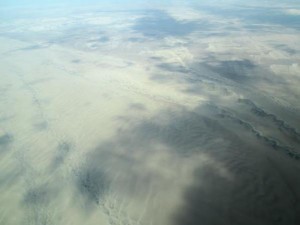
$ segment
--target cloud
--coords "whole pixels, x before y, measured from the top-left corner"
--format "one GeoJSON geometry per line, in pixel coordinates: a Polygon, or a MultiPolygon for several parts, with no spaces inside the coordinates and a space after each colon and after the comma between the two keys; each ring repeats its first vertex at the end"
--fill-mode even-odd
{"type": "Polygon", "coordinates": [[[300,15],[300,9],[287,9],[289,10],[285,10],[285,13],[289,15],[293,15],[298,16],[300,15]]]}
{"type": "Polygon", "coordinates": [[[161,38],[171,36],[183,36],[187,35],[191,33],[197,29],[197,23],[192,21],[179,21],[175,19],[165,12],[163,11],[154,10],[146,12],[144,17],[138,19],[132,28],[134,31],[142,33],[145,36],[155,38],[161,38]]]}

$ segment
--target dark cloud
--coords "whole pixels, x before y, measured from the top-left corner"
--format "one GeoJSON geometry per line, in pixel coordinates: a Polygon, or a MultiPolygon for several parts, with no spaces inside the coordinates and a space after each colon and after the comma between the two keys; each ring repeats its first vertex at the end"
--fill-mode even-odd
{"type": "MultiPolygon", "coordinates": [[[[194,83],[198,81],[207,80],[213,81],[217,83],[224,83],[224,79],[235,82],[239,83],[248,82],[257,78],[257,76],[254,72],[259,68],[251,61],[247,59],[226,61],[218,60],[213,58],[207,60],[203,62],[194,62],[185,66],[183,66],[178,63],[168,63],[164,62],[157,64],[157,68],[170,72],[181,73],[186,76],[174,76],[174,73],[172,76],[168,76],[169,79],[179,78],[183,78],[188,83],[194,83]]],[[[168,77],[164,77],[165,79],[168,77]]]]}
{"type": "Polygon", "coordinates": [[[80,194],[81,194],[91,203],[98,204],[102,203],[102,202],[106,196],[106,195],[109,190],[110,185],[110,181],[101,165],[97,166],[96,164],[90,164],[85,167],[80,168],[80,169],[76,174],[76,185],[78,189],[80,194]]]}
{"type": "Polygon", "coordinates": [[[143,38],[137,38],[131,37],[133,38],[128,38],[128,41],[131,42],[136,42],[141,43],[145,42],[145,39],[143,38]]]}
{"type": "Polygon", "coordinates": [[[132,27],[132,29],[143,34],[144,36],[156,38],[161,38],[169,36],[184,36],[189,34],[196,30],[198,28],[198,24],[195,22],[189,22],[179,21],[173,18],[165,12],[152,10],[145,13],[145,16],[138,20],[137,20],[136,24],[132,27]]]}
{"type": "MultiPolygon", "coordinates": [[[[277,224],[294,224],[300,215],[297,210],[300,194],[298,190],[297,173],[287,175],[296,169],[294,158],[285,156],[279,152],[269,150],[280,147],[255,129],[251,123],[243,121],[238,114],[234,115],[213,105],[204,105],[192,111],[165,111],[150,119],[134,123],[129,129],[122,129],[112,138],[91,151],[84,166],[79,168],[77,186],[81,194],[86,197],[89,202],[99,204],[104,201],[108,193],[117,189],[118,195],[123,195],[134,198],[141,196],[145,196],[150,187],[155,187],[159,190],[171,188],[167,185],[173,184],[162,173],[147,167],[147,163],[167,150],[171,158],[176,155],[177,160],[168,162],[168,168],[172,169],[172,163],[180,166],[181,160],[185,158],[203,157],[194,173],[193,181],[183,192],[183,204],[173,213],[172,223],[177,225],[190,224],[201,224],[205,225],[220,224],[270,225],[277,224]],[[233,119],[227,119],[229,114],[233,119]]],[[[282,124],[264,111],[265,117],[271,119],[278,125],[282,124]]]]}
{"type": "MultiPolygon", "coordinates": [[[[287,224],[295,218],[295,210],[293,204],[294,198],[277,173],[271,172],[273,167],[268,161],[270,157],[278,157],[282,153],[268,150],[281,147],[271,139],[264,136],[250,124],[235,116],[233,120],[229,120],[223,115],[231,115],[216,107],[202,106],[192,112],[188,111],[175,112],[162,112],[156,117],[137,123],[129,129],[121,129],[115,137],[92,150],[77,183],[82,194],[86,195],[91,202],[99,203],[109,189],[117,184],[122,187],[119,191],[123,194],[135,196],[144,196],[146,188],[158,184],[164,186],[167,182],[160,173],[151,170],[145,166],[147,161],[157,154],[161,154],[161,148],[168,149],[169,153],[180,158],[191,157],[204,154],[213,160],[201,167],[195,173],[195,184],[188,188],[185,195],[186,206],[175,215],[178,224],[197,224],[201,221],[205,224],[218,224],[222,219],[222,214],[225,219],[223,224],[237,224],[244,220],[243,224],[266,224],[287,224]],[[233,176],[233,181],[219,171],[226,170],[233,176]],[[256,194],[254,190],[260,190],[260,194],[256,194]],[[264,156],[272,152],[273,156],[264,156]],[[268,192],[274,185],[274,191],[268,192]],[[273,198],[278,199],[273,204],[273,198]],[[117,183],[109,185],[112,181],[117,183]]],[[[287,163],[291,158],[285,157],[282,163],[287,163]]]]}
{"type": "MultiPolygon", "coordinates": [[[[204,112],[207,115],[216,115],[215,120],[210,119],[206,126],[201,125],[197,130],[207,134],[213,133],[212,139],[206,138],[201,140],[201,135],[194,136],[200,143],[194,142],[196,146],[203,146],[208,151],[203,152],[208,156],[207,162],[202,160],[198,168],[194,172],[193,183],[183,193],[184,202],[174,214],[172,222],[177,225],[190,224],[201,224],[205,225],[224,224],[260,225],[287,224],[296,224],[300,220],[299,213],[299,200],[300,194],[298,190],[300,184],[297,180],[297,172],[293,172],[296,168],[297,153],[291,151],[284,146],[281,146],[277,141],[266,136],[262,133],[256,130],[252,124],[241,119],[242,113],[238,111],[231,113],[225,110],[212,105],[205,112],[203,106],[196,111],[204,112]],[[283,150],[288,150],[287,158],[275,153],[270,149],[283,150]],[[221,138],[227,140],[216,144],[206,145],[213,142],[214,138],[221,138]],[[235,119],[227,122],[221,115],[226,115],[235,119]],[[288,173],[292,173],[291,177],[288,173]],[[218,116],[221,116],[219,121],[218,116]],[[237,126],[242,126],[242,129],[237,126]]],[[[270,119],[276,124],[284,127],[290,135],[294,135],[293,129],[273,116],[264,111],[261,115],[266,118],[270,119]]],[[[194,121],[192,127],[198,122],[194,121]]],[[[180,148],[187,149],[184,147],[179,145],[180,148]]]]}
{"type": "Polygon", "coordinates": [[[53,160],[52,164],[52,168],[55,168],[54,169],[58,167],[64,162],[66,157],[67,157],[70,151],[72,150],[73,146],[68,142],[61,142],[57,147],[56,155],[54,159],[53,160]]]}
{"type": "Polygon", "coordinates": [[[227,79],[229,79],[236,82],[241,82],[246,81],[249,75],[249,72],[255,68],[255,65],[250,60],[244,59],[245,60],[241,60],[221,61],[217,61],[215,65],[205,64],[204,65],[214,72],[227,79]]]}
{"type": "Polygon", "coordinates": [[[263,142],[271,147],[276,150],[278,150],[284,153],[293,159],[298,160],[300,160],[300,153],[292,147],[288,145],[281,143],[281,141],[269,136],[265,136],[263,133],[258,130],[249,122],[227,113],[221,113],[223,114],[219,114],[224,118],[228,118],[233,122],[238,124],[248,131],[252,133],[258,140],[263,142]]]}
{"type": "Polygon", "coordinates": [[[30,85],[28,86],[33,85],[40,84],[49,82],[50,81],[54,80],[54,78],[50,77],[46,77],[44,78],[36,79],[32,81],[27,83],[27,85],[30,85]]]}
{"type": "Polygon", "coordinates": [[[51,203],[58,197],[59,191],[58,187],[56,183],[47,183],[35,185],[33,179],[31,185],[24,194],[22,204],[26,212],[23,219],[25,224],[53,224],[53,209],[50,208],[51,203]]]}
{"type": "Polygon", "coordinates": [[[134,104],[130,104],[130,108],[135,110],[142,111],[146,110],[146,109],[145,105],[144,105],[140,103],[132,103],[134,104]]]}
{"type": "Polygon", "coordinates": [[[131,133],[132,135],[136,135],[135,139],[139,142],[144,142],[138,145],[144,146],[143,145],[147,146],[152,142],[150,141],[161,143],[171,148],[174,153],[182,155],[189,155],[199,152],[204,147],[210,147],[214,146],[217,147],[217,143],[214,141],[221,136],[225,135],[234,135],[229,131],[223,127],[217,122],[205,116],[187,112],[187,113],[171,119],[167,124],[154,123],[151,121],[148,122],[146,121],[137,126],[131,133]]]}
{"type": "Polygon", "coordinates": [[[65,28],[59,32],[52,35],[46,36],[48,37],[42,37],[44,38],[51,44],[56,44],[74,47],[75,48],[86,49],[90,44],[90,47],[95,47],[93,48],[100,47],[97,45],[102,45],[108,42],[110,39],[100,27],[95,25],[83,24],[78,24],[73,26],[69,26],[65,28]]]}
{"type": "Polygon", "coordinates": [[[18,49],[17,51],[30,51],[40,49],[45,48],[45,46],[36,45],[32,45],[30,46],[18,49]]]}
{"type": "MultiPolygon", "coordinates": [[[[170,64],[165,63],[158,67],[161,69],[170,72],[175,72],[183,74],[183,76],[177,76],[166,74],[161,74],[151,78],[154,79],[159,79],[159,81],[171,80],[184,81],[186,86],[185,93],[192,94],[199,94],[205,96],[216,104],[220,99],[220,95],[225,96],[230,94],[228,89],[233,88],[241,93],[248,94],[245,90],[250,86],[254,87],[258,82],[265,83],[277,83],[281,80],[274,78],[271,82],[267,75],[271,73],[262,68],[261,68],[249,60],[246,59],[242,60],[219,61],[212,58],[204,62],[198,64],[194,63],[186,67],[182,67],[176,63],[170,64]]],[[[249,122],[239,115],[240,110],[236,107],[237,114],[224,112],[220,112],[219,115],[223,118],[231,121],[230,123],[234,123],[239,125],[238,129],[244,129],[257,139],[253,141],[263,143],[274,149],[281,152],[294,159],[298,160],[300,159],[300,155],[297,150],[300,138],[299,133],[296,129],[287,124],[284,120],[279,119],[275,114],[269,113],[258,107],[250,100],[239,100],[239,102],[247,104],[252,112],[258,116],[265,122],[266,120],[270,121],[271,125],[265,124],[266,127],[278,128],[281,133],[272,132],[266,135],[264,131],[256,128],[256,124],[252,124],[251,120],[256,121],[252,117],[249,122]]]]}
{"type": "Polygon", "coordinates": [[[71,61],[72,63],[77,64],[81,63],[81,60],[79,59],[75,59],[71,61]]]}
{"type": "Polygon", "coordinates": [[[100,42],[107,42],[111,39],[108,37],[104,36],[100,38],[97,40],[100,42]]]}
{"type": "Polygon", "coordinates": [[[273,122],[282,133],[290,137],[297,142],[300,143],[300,132],[295,128],[288,124],[284,120],[280,119],[275,115],[271,113],[267,112],[263,109],[257,106],[254,102],[249,99],[239,99],[238,102],[246,105],[250,107],[251,111],[256,115],[260,117],[264,120],[268,119],[269,120],[273,122]]]}
{"type": "Polygon", "coordinates": [[[177,155],[177,157],[189,157],[202,151],[213,148],[218,148],[218,141],[215,140],[222,136],[226,136],[231,139],[233,134],[221,125],[205,116],[201,116],[193,113],[184,112],[178,114],[164,122],[160,121],[161,117],[169,117],[167,112],[156,118],[138,123],[131,129],[120,129],[116,136],[106,142],[102,143],[90,152],[84,165],[77,170],[76,175],[76,185],[81,194],[86,197],[89,202],[98,204],[104,199],[109,191],[113,192],[116,186],[119,194],[134,197],[141,196],[145,196],[150,186],[161,187],[167,182],[164,177],[164,174],[160,174],[157,170],[150,169],[145,165],[154,157],[158,157],[161,153],[160,146],[164,146],[169,150],[171,155],[177,155]]]}
{"type": "Polygon", "coordinates": [[[274,45],[275,48],[279,48],[278,49],[288,53],[292,55],[296,54],[297,52],[295,49],[291,48],[285,44],[278,44],[274,45]]]}
{"type": "Polygon", "coordinates": [[[190,71],[185,67],[177,64],[165,63],[161,63],[157,65],[158,68],[172,72],[183,73],[187,73],[190,71]]]}
{"type": "Polygon", "coordinates": [[[47,46],[41,45],[32,45],[25,47],[12,50],[11,50],[5,53],[14,53],[20,51],[32,51],[42,49],[47,48],[47,46]]]}
{"type": "Polygon", "coordinates": [[[44,205],[49,204],[49,202],[53,196],[54,193],[50,191],[50,189],[45,185],[40,185],[42,186],[37,186],[30,189],[26,192],[23,199],[23,203],[29,205],[44,205]]]}
{"type": "Polygon", "coordinates": [[[47,130],[49,126],[48,122],[44,121],[45,122],[42,122],[34,124],[34,127],[38,130],[40,131],[47,130]]]}
{"type": "Polygon", "coordinates": [[[9,115],[11,116],[1,116],[0,119],[0,123],[9,121],[13,119],[14,117],[14,115],[9,115]]]}
{"type": "Polygon", "coordinates": [[[8,133],[1,135],[0,138],[0,145],[1,149],[4,149],[8,147],[11,143],[13,140],[13,136],[10,134],[6,134],[8,133]]]}
{"type": "MultiPolygon", "coordinates": [[[[234,176],[234,180],[228,180],[217,173],[212,165],[201,167],[194,172],[194,183],[184,191],[184,203],[174,216],[174,224],[178,225],[189,224],[193,225],[200,224],[207,225],[228,224],[233,225],[237,224],[242,225],[252,225],[297,224],[296,220],[299,220],[298,211],[295,205],[297,196],[294,195],[294,190],[290,188],[290,184],[279,174],[283,171],[278,171],[267,158],[254,160],[254,158],[244,156],[236,158],[236,155],[231,155],[231,160],[229,160],[231,152],[228,152],[228,158],[222,161],[230,172],[234,176]]],[[[251,155],[249,151],[244,147],[245,153],[251,155]]]]}
{"type": "Polygon", "coordinates": [[[258,66],[248,59],[226,61],[218,60],[213,57],[199,62],[195,61],[184,66],[178,63],[173,63],[161,62],[157,64],[158,71],[152,74],[150,78],[155,81],[160,82],[176,81],[181,83],[183,92],[193,95],[204,95],[211,99],[215,99],[221,96],[219,95],[225,96],[230,95],[230,90],[234,88],[239,90],[242,94],[246,86],[254,86],[259,82],[270,82],[275,83],[280,79],[272,79],[268,75],[271,73],[265,69],[258,66]]]}

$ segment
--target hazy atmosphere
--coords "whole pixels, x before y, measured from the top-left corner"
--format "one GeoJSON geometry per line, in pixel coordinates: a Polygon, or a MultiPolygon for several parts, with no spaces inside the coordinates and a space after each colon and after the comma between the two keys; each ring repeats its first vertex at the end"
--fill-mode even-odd
{"type": "Polygon", "coordinates": [[[84,1],[2,0],[0,6],[0,225],[223,225],[300,225],[300,12],[300,1],[259,0],[171,1],[121,0],[107,1],[96,0],[84,1]]]}

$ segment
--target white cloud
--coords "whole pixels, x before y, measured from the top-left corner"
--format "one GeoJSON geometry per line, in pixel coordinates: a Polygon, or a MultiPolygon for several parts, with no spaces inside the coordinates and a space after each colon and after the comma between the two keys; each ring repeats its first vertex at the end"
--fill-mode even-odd
{"type": "Polygon", "coordinates": [[[285,11],[286,14],[293,15],[300,15],[300,9],[289,9],[285,11]]]}

